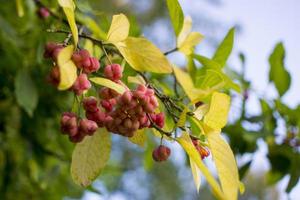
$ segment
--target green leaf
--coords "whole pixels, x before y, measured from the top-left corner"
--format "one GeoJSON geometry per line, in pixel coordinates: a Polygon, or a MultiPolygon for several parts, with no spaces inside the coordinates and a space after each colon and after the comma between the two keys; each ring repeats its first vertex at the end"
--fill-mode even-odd
{"type": "Polygon", "coordinates": [[[113,43],[120,42],[124,40],[128,37],[130,25],[128,20],[126,16],[124,14],[120,14],[118,15],[114,15],[112,21],[110,28],[107,35],[107,41],[113,43]]]}
{"type": "Polygon", "coordinates": [[[62,7],[65,14],[71,30],[74,42],[75,49],[77,47],[78,39],[78,31],[75,19],[75,15],[74,11],[75,9],[75,5],[73,1],[74,0],[58,0],[59,5],[62,7]]]}
{"type": "Polygon", "coordinates": [[[225,65],[228,58],[231,53],[233,47],[234,39],[234,35],[235,29],[233,28],[231,28],[223,40],[221,44],[220,44],[213,57],[213,60],[221,65],[222,68],[225,65]]]}
{"type": "Polygon", "coordinates": [[[76,80],[77,76],[77,68],[73,61],[71,59],[74,49],[74,47],[73,45],[69,45],[60,51],[57,58],[57,63],[59,68],[60,74],[60,82],[58,86],[58,89],[61,90],[65,90],[70,88],[76,80]]]}
{"type": "Polygon", "coordinates": [[[285,50],[283,44],[281,42],[277,44],[269,58],[270,68],[269,76],[269,80],[274,83],[277,90],[280,96],[283,96],[289,88],[291,83],[291,77],[287,70],[285,68],[284,64],[285,54],[285,50]]]}
{"type": "Polygon", "coordinates": [[[72,177],[75,183],[85,187],[91,184],[93,180],[97,178],[105,166],[110,157],[111,145],[111,134],[105,129],[100,129],[92,136],[87,136],[82,142],[77,144],[73,152],[72,159],[71,167],[71,171],[72,177]]]}
{"type": "Polygon", "coordinates": [[[38,102],[38,94],[36,86],[33,81],[28,71],[24,69],[20,69],[17,74],[15,80],[15,93],[17,101],[18,104],[26,111],[29,116],[32,116],[38,102]]]}
{"type": "Polygon", "coordinates": [[[153,44],[145,38],[141,38],[129,37],[127,39],[122,42],[115,43],[116,46],[125,59],[130,65],[132,68],[138,71],[145,71],[157,73],[170,73],[172,72],[172,68],[169,62],[162,52],[153,44]]]}
{"type": "Polygon", "coordinates": [[[176,36],[178,35],[182,28],[184,19],[184,15],[181,7],[178,1],[179,0],[167,0],[167,4],[169,12],[170,18],[171,18],[171,22],[173,26],[176,36]]]}
{"type": "Polygon", "coordinates": [[[97,77],[93,77],[95,78],[90,78],[90,82],[91,81],[99,85],[107,87],[114,90],[120,94],[123,94],[126,90],[126,88],[125,87],[110,80],[105,78],[97,77]]]}

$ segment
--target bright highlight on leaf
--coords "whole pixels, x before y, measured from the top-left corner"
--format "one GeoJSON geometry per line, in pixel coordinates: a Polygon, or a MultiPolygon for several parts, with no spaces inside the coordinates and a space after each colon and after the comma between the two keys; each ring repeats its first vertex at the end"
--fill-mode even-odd
{"type": "Polygon", "coordinates": [[[148,40],[146,38],[142,38],[128,37],[127,39],[122,42],[119,42],[115,44],[118,49],[123,56],[130,65],[133,68],[138,71],[145,72],[143,71],[158,73],[170,73],[172,72],[172,68],[168,60],[158,48],[148,40]]]}
{"type": "Polygon", "coordinates": [[[75,9],[75,5],[73,1],[74,0],[58,0],[59,5],[62,7],[67,18],[67,20],[69,24],[73,37],[74,42],[74,46],[77,47],[78,39],[78,31],[75,19],[75,15],[74,11],[75,9]]]}
{"type": "Polygon", "coordinates": [[[23,17],[24,15],[24,13],[23,0],[16,0],[16,4],[17,12],[19,17],[23,17]]]}
{"type": "Polygon", "coordinates": [[[169,12],[170,18],[171,18],[171,22],[173,26],[176,36],[177,36],[182,28],[184,19],[184,15],[181,7],[178,1],[179,0],[166,0],[169,12]]]}
{"type": "Polygon", "coordinates": [[[128,20],[126,16],[124,14],[120,14],[118,15],[114,15],[112,21],[110,28],[107,35],[107,41],[113,43],[120,42],[124,40],[128,37],[130,25],[128,20]]]}
{"type": "Polygon", "coordinates": [[[133,137],[128,138],[130,142],[131,141],[133,143],[138,145],[143,148],[145,147],[145,143],[147,139],[146,132],[145,134],[145,129],[141,129],[137,131],[136,131],[133,137]]]}
{"type": "Polygon", "coordinates": [[[194,47],[202,41],[203,37],[203,35],[197,32],[191,32],[192,21],[190,17],[186,17],[184,23],[183,27],[178,37],[177,42],[177,48],[178,48],[180,52],[184,53],[185,55],[189,55],[193,53],[194,49],[194,47]]]}
{"type": "Polygon", "coordinates": [[[121,85],[114,82],[108,79],[99,77],[93,77],[95,78],[90,78],[90,82],[91,81],[99,85],[104,86],[110,88],[114,90],[120,94],[123,94],[126,90],[126,88],[121,85]]]}
{"type": "Polygon", "coordinates": [[[225,126],[227,122],[228,114],[230,107],[230,97],[224,93],[214,92],[212,95],[209,109],[208,113],[205,115],[204,119],[204,123],[215,130],[219,130],[225,126]]]}
{"type": "Polygon", "coordinates": [[[73,152],[72,158],[71,169],[72,177],[75,182],[80,185],[85,187],[91,184],[93,180],[97,178],[109,159],[111,148],[111,136],[109,132],[105,129],[101,129],[92,136],[85,137],[85,138],[82,142],[77,144],[73,152]]]}
{"type": "Polygon", "coordinates": [[[58,86],[58,89],[61,90],[65,90],[70,88],[76,80],[77,76],[77,68],[73,61],[71,59],[74,49],[74,47],[73,45],[69,45],[60,51],[57,58],[57,63],[59,68],[60,74],[60,82],[58,86]]]}
{"type": "Polygon", "coordinates": [[[207,168],[202,161],[200,156],[193,144],[188,133],[184,132],[182,136],[176,140],[181,145],[188,155],[190,159],[191,160],[195,163],[205,177],[207,181],[212,188],[213,192],[218,199],[224,199],[224,195],[218,183],[214,178],[210,172],[207,168]]]}
{"type": "Polygon", "coordinates": [[[194,182],[198,193],[199,193],[200,188],[201,184],[201,173],[195,162],[193,160],[189,159],[190,161],[191,172],[192,172],[194,182]]]}
{"type": "Polygon", "coordinates": [[[210,149],[212,153],[213,159],[215,163],[218,173],[222,188],[222,190],[226,198],[224,199],[236,200],[238,195],[238,191],[240,187],[240,183],[239,178],[237,166],[234,156],[234,155],[230,147],[221,136],[220,134],[220,130],[214,130],[209,127],[205,125],[204,124],[204,129],[210,149]]]}

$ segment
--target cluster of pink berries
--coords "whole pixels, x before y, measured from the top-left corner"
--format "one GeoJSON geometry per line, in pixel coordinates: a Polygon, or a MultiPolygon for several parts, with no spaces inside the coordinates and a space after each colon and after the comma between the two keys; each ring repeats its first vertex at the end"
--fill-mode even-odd
{"type": "Polygon", "coordinates": [[[210,154],[209,150],[206,148],[200,145],[198,140],[196,139],[192,139],[192,141],[195,147],[199,153],[201,157],[202,160],[209,156],[210,154]]]}
{"type": "MultiPolygon", "coordinates": [[[[82,72],[77,78],[73,85],[70,89],[71,90],[77,95],[81,95],[84,91],[89,89],[91,86],[91,84],[89,80],[87,75],[91,73],[96,72],[100,68],[100,64],[98,60],[94,57],[91,57],[88,51],[84,49],[77,51],[72,55],[72,59],[77,67],[82,72]]],[[[64,47],[62,44],[59,44],[50,42],[46,45],[44,55],[45,58],[50,58],[55,62],[57,61],[57,57],[59,53],[64,47]]],[[[57,86],[60,81],[59,67],[56,64],[52,69],[48,77],[48,81],[54,85],[57,86]]]]}

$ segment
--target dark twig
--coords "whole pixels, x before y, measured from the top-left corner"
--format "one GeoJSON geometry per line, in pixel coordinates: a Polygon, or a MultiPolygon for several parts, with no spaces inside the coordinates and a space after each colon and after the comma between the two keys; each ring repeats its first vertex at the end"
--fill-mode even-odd
{"type": "Polygon", "coordinates": [[[168,55],[172,53],[177,51],[178,50],[177,46],[176,48],[170,50],[164,53],[164,55],[168,55]]]}

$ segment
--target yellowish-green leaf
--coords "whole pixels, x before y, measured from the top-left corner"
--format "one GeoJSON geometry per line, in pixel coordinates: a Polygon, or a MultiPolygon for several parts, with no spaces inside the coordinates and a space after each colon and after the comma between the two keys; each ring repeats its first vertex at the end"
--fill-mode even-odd
{"type": "Polygon", "coordinates": [[[94,19],[89,16],[78,13],[76,16],[78,20],[88,28],[93,33],[93,37],[97,38],[98,39],[105,40],[107,38],[107,34],[106,33],[97,23],[94,19]]]}
{"type": "Polygon", "coordinates": [[[133,137],[128,138],[130,142],[131,141],[133,143],[138,145],[143,148],[145,147],[145,143],[147,139],[147,138],[146,134],[145,129],[142,129],[138,130],[135,132],[133,137]]]}
{"type": "Polygon", "coordinates": [[[189,34],[190,34],[192,26],[192,20],[190,16],[186,16],[188,17],[185,17],[183,26],[180,33],[177,38],[177,47],[180,46],[182,46],[182,44],[186,39],[189,34]]]}
{"type": "Polygon", "coordinates": [[[224,93],[214,92],[212,95],[209,109],[208,113],[205,115],[204,119],[204,123],[208,125],[210,127],[216,130],[219,130],[225,126],[227,122],[228,114],[230,107],[230,97],[224,93]]]}
{"type": "Polygon", "coordinates": [[[141,38],[129,37],[127,39],[122,42],[119,42],[115,44],[118,49],[123,56],[133,69],[137,70],[138,71],[145,71],[157,73],[170,73],[172,72],[172,68],[169,62],[162,52],[153,44],[145,38],[141,38]]]}
{"type": "Polygon", "coordinates": [[[60,6],[62,7],[65,14],[71,30],[74,42],[75,47],[77,47],[78,39],[78,31],[75,19],[75,15],[74,11],[75,9],[75,5],[73,1],[74,0],[58,0],[60,6]]]}
{"type": "Polygon", "coordinates": [[[23,17],[24,15],[24,13],[23,0],[16,0],[16,4],[17,12],[19,17],[23,17]]]}
{"type": "Polygon", "coordinates": [[[193,112],[195,117],[199,120],[203,120],[202,119],[206,113],[207,113],[209,109],[209,105],[208,104],[204,104],[200,106],[193,112]]]}
{"type": "Polygon", "coordinates": [[[182,28],[184,20],[184,15],[181,7],[178,1],[179,0],[167,0],[167,4],[172,24],[176,35],[178,35],[182,28]]]}
{"type": "Polygon", "coordinates": [[[130,25],[128,20],[126,16],[124,14],[120,14],[118,15],[114,15],[112,21],[110,28],[107,35],[107,41],[113,43],[120,42],[124,40],[128,37],[130,25]]]}
{"type": "Polygon", "coordinates": [[[180,46],[178,46],[179,51],[185,54],[185,55],[189,55],[193,53],[194,49],[194,47],[202,41],[203,37],[204,36],[197,32],[191,32],[186,38],[180,46]]]}
{"type": "Polygon", "coordinates": [[[243,183],[241,181],[239,184],[239,190],[240,194],[243,194],[245,191],[245,187],[243,183]]]}
{"type": "Polygon", "coordinates": [[[84,45],[84,49],[85,49],[91,54],[89,55],[94,55],[94,45],[92,41],[90,40],[86,40],[84,45]]]}
{"type": "Polygon", "coordinates": [[[145,80],[139,75],[135,75],[137,76],[128,76],[128,78],[127,79],[129,83],[132,83],[144,85],[146,84],[145,80]]]}
{"type": "Polygon", "coordinates": [[[105,78],[97,77],[93,77],[95,78],[90,78],[90,82],[91,81],[99,85],[107,87],[114,90],[120,94],[123,94],[126,90],[126,88],[125,87],[110,80],[105,78]]]}
{"type": "Polygon", "coordinates": [[[181,114],[180,115],[177,123],[177,127],[181,127],[185,126],[186,120],[186,115],[188,111],[188,107],[185,107],[181,114]]]}
{"type": "Polygon", "coordinates": [[[72,159],[71,168],[71,172],[73,180],[78,184],[85,187],[91,184],[93,180],[97,178],[105,166],[110,157],[111,145],[111,137],[110,133],[108,133],[106,129],[100,129],[92,136],[87,136],[82,142],[77,144],[73,152],[72,159]]]}
{"type": "Polygon", "coordinates": [[[192,102],[196,102],[199,99],[203,98],[207,95],[206,91],[199,89],[195,88],[192,79],[189,74],[183,71],[182,70],[175,66],[173,66],[173,68],[177,81],[179,82],[186,94],[192,102]]]}
{"type": "Polygon", "coordinates": [[[184,132],[183,131],[183,135],[179,138],[178,137],[177,142],[181,145],[188,155],[191,160],[195,163],[205,177],[207,181],[212,188],[212,190],[215,195],[218,199],[224,199],[224,195],[218,183],[207,168],[202,161],[198,152],[194,146],[192,142],[188,133],[184,132]]]}
{"type": "Polygon", "coordinates": [[[69,45],[60,51],[57,58],[57,63],[59,68],[60,74],[60,82],[58,86],[58,89],[61,90],[65,90],[70,88],[76,80],[77,76],[77,68],[73,61],[72,62],[71,57],[72,55],[74,50],[74,46],[73,45],[69,45]]]}
{"type": "Polygon", "coordinates": [[[191,159],[189,159],[190,161],[190,165],[193,177],[194,182],[197,190],[198,193],[201,185],[201,176],[200,171],[195,162],[191,159]]]}
{"type": "Polygon", "coordinates": [[[204,125],[204,129],[205,133],[212,155],[214,161],[217,169],[223,192],[227,200],[236,200],[238,195],[238,191],[240,187],[240,183],[239,178],[237,166],[233,153],[230,147],[221,136],[220,130],[214,130],[209,127],[204,125]]]}

